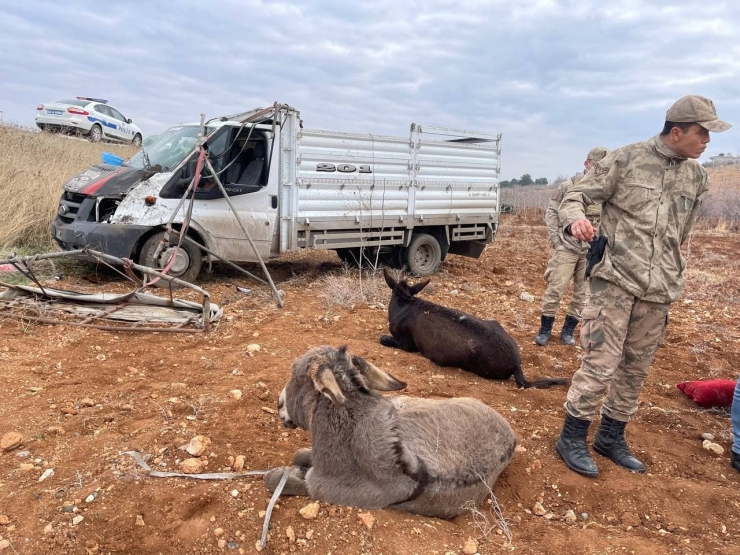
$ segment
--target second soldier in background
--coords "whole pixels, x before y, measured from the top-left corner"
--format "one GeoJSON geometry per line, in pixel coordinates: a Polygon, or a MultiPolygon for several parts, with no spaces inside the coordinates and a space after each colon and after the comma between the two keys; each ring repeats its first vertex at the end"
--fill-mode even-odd
{"type": "MultiPolygon", "coordinates": [[[[544,275],[547,286],[543,299],[541,313],[541,326],[534,342],[542,347],[548,343],[560,302],[572,279],[573,292],[560,337],[562,344],[575,345],[575,330],[587,301],[588,291],[585,274],[587,261],[586,256],[589,244],[579,240],[568,234],[564,234],[560,224],[559,207],[568,189],[581,179],[583,175],[579,174],[561,183],[551,199],[546,211],[545,218],[551,249],[551,256],[544,275]]],[[[584,169],[587,173],[594,164],[605,157],[608,152],[606,148],[596,146],[590,150],[584,163],[584,169]]],[[[586,216],[591,220],[593,225],[597,227],[600,214],[600,205],[589,206],[586,216]]]]}

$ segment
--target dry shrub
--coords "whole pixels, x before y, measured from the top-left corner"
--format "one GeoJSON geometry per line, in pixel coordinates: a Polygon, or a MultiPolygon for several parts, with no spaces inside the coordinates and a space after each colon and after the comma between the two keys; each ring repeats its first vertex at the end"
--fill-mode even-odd
{"type": "Polygon", "coordinates": [[[6,248],[23,246],[38,249],[49,249],[54,245],[48,228],[56,212],[63,184],[73,176],[101,160],[100,154],[107,150],[123,157],[131,157],[137,150],[132,146],[107,143],[92,143],[83,139],[56,134],[36,132],[30,129],[7,125],[0,125],[0,199],[0,248],[6,248]]]}
{"type": "Polygon", "coordinates": [[[359,270],[345,265],[341,271],[329,274],[321,278],[317,286],[319,294],[327,304],[348,307],[362,303],[379,303],[386,306],[390,295],[390,290],[384,280],[382,271],[372,271],[365,269],[359,270]]]}
{"type": "Polygon", "coordinates": [[[502,204],[507,204],[512,206],[513,212],[520,216],[527,218],[533,217],[540,219],[544,218],[544,212],[555,190],[551,187],[528,186],[501,188],[501,194],[502,204]]]}

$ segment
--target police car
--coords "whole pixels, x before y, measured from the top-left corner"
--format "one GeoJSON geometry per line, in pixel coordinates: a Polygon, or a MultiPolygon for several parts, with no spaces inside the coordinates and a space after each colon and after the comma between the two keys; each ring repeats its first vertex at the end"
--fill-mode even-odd
{"type": "Polygon", "coordinates": [[[137,147],[141,146],[142,140],[142,134],[139,128],[133,124],[131,119],[125,117],[117,110],[108,104],[107,100],[85,97],[76,97],[38,105],[35,120],[38,127],[43,130],[57,131],[85,135],[93,142],[98,142],[102,140],[130,143],[137,147]]]}

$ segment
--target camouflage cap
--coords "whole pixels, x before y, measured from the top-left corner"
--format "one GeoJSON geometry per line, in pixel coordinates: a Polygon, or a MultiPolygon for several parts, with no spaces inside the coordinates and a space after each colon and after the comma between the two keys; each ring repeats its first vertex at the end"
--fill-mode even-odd
{"type": "Polygon", "coordinates": [[[721,120],[717,116],[716,109],[712,101],[704,97],[696,95],[689,95],[681,98],[674,103],[669,109],[666,114],[666,121],[681,123],[696,123],[710,131],[717,132],[722,132],[729,129],[731,125],[721,120]]]}
{"type": "Polygon", "coordinates": [[[599,161],[605,157],[609,152],[607,148],[597,146],[591,149],[588,154],[586,160],[595,162],[599,161]]]}

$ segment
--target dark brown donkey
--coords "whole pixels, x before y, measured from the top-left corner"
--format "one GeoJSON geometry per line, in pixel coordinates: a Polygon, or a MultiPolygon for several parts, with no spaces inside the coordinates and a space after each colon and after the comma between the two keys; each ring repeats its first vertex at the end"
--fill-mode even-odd
{"type": "Polygon", "coordinates": [[[441,367],[457,367],[476,374],[484,378],[506,380],[513,375],[517,386],[523,388],[546,388],[556,385],[569,385],[570,379],[544,379],[533,381],[526,380],[521,367],[521,356],[517,343],[496,320],[483,320],[463,312],[444,307],[415,297],[430,281],[429,279],[411,286],[405,279],[397,281],[384,269],[385,281],[393,291],[389,307],[389,326],[391,335],[382,335],[379,342],[384,346],[398,348],[411,352],[418,352],[441,367]]]}

